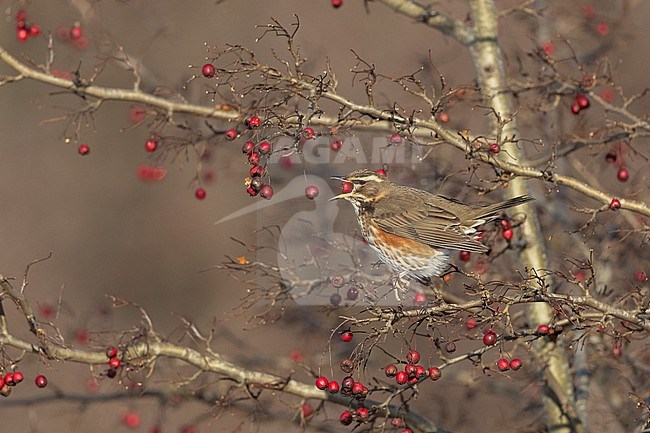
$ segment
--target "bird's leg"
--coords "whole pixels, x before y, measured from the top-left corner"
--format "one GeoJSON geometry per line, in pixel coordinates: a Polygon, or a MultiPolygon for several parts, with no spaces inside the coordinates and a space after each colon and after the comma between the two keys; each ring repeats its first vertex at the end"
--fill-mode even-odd
{"type": "Polygon", "coordinates": [[[410,271],[403,271],[394,276],[393,281],[393,285],[395,294],[397,301],[401,303],[403,300],[400,295],[405,294],[409,291],[410,287],[410,281],[406,277],[410,271]]]}

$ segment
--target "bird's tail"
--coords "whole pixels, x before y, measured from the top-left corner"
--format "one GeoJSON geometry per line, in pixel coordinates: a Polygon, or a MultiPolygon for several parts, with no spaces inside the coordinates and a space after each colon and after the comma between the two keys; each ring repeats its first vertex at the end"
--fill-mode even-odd
{"type": "Polygon", "coordinates": [[[477,212],[473,219],[478,220],[482,220],[486,222],[494,219],[498,216],[501,211],[532,201],[535,198],[525,195],[521,196],[515,197],[502,202],[486,206],[477,210],[477,212]]]}

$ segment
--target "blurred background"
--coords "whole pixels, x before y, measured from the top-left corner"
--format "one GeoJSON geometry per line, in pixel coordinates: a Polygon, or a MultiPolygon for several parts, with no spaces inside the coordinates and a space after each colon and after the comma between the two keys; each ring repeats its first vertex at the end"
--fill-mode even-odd
{"type": "MultiPolygon", "coordinates": [[[[248,286],[215,268],[226,256],[251,258],[251,252],[233,238],[249,244],[259,241],[258,226],[284,222],[298,211],[313,211],[318,204],[299,195],[278,208],[269,207],[214,225],[217,221],[260,199],[248,197],[243,185],[249,166],[241,155],[242,140],[209,142],[210,156],[198,165],[199,150],[150,154],[143,147],[150,134],[147,123],[133,124],[131,103],[109,102],[83,120],[76,144],[73,127],[64,116],[83,106],[79,98],[27,79],[0,87],[0,215],[1,273],[21,281],[28,263],[51,255],[49,259],[31,267],[26,292],[41,314],[58,323],[65,341],[75,347],[102,348],[115,331],[141,326],[138,312],[129,307],[112,309],[109,294],[138,304],[148,311],[158,331],[176,342],[184,339],[182,316],[206,332],[213,326],[218,328],[216,350],[246,365],[287,375],[297,368],[290,358],[302,357],[309,367],[330,366],[322,359],[337,313],[312,318],[317,307],[296,307],[287,312],[288,319],[262,326],[237,310],[248,286]],[[168,175],[160,182],[143,181],[137,174],[142,164],[166,167],[168,175]],[[204,201],[194,198],[197,175],[208,194],[204,201]],[[92,149],[85,157],[76,152],[82,142],[92,149]]],[[[0,35],[4,48],[21,60],[43,63],[47,54],[45,34],[52,31],[56,55],[52,68],[89,77],[106,57],[107,46],[118,46],[142,67],[143,89],[170,88],[194,103],[212,105],[205,79],[189,80],[206,61],[206,45],[238,44],[251,48],[262,62],[274,63],[272,48],[284,57],[287,49],[281,40],[268,36],[256,43],[271,17],[287,25],[299,17],[301,28],[296,38],[310,73],[319,74],[328,58],[339,79],[341,93],[364,102],[364,87],[348,72],[357,63],[353,51],[388,76],[408,75],[423,67],[420,78],[440,91],[440,73],[449,87],[474,87],[474,70],[467,51],[451,39],[395,13],[379,3],[348,0],[337,10],[327,0],[237,1],[46,1],[0,1],[5,13],[0,35]],[[14,15],[23,8],[44,34],[25,43],[17,42],[14,15]],[[89,43],[82,49],[56,37],[59,28],[73,26],[78,20],[89,43]]],[[[88,367],[57,362],[46,366],[30,355],[20,365],[30,383],[37,372],[49,374],[51,386],[42,392],[25,386],[0,403],[3,432],[126,431],[123,414],[137,411],[141,418],[140,431],[150,431],[162,415],[162,431],[178,431],[181,425],[200,420],[199,431],[227,431],[251,420],[260,432],[287,431],[287,418],[295,414],[300,401],[285,397],[276,402],[279,411],[261,409],[250,402],[215,407],[174,401],[163,414],[156,399],[129,399],[85,405],[64,402],[30,406],[29,400],[58,391],[92,395],[116,392],[130,384],[103,380],[96,394],[88,367]],[[16,399],[22,405],[4,405],[16,399]]],[[[647,87],[646,27],[650,6],[647,2],[620,2],[626,6],[615,7],[606,2],[548,2],[544,19],[516,12],[504,18],[501,29],[510,69],[531,68],[528,54],[552,39],[558,59],[570,51],[559,39],[569,38],[577,51],[599,58],[607,54],[619,85],[630,95],[647,87]],[[594,5],[596,18],[587,17],[584,5],[594,5]],[[599,22],[609,23],[606,35],[599,22]]],[[[456,385],[429,389],[418,403],[426,416],[457,432],[535,431],[538,425],[540,385],[523,373],[512,388],[488,376],[479,390],[472,380],[482,373],[458,365],[456,385]],[[512,389],[523,392],[524,398],[512,401],[512,389]]],[[[464,154],[437,147],[426,162],[393,168],[397,180],[461,198],[476,199],[467,170],[464,154]]],[[[587,148],[563,169],[594,174],[603,188],[647,200],[647,173],[635,169],[647,163],[642,158],[630,156],[631,179],[623,188],[602,157],[608,149],[587,148]]],[[[588,133],[586,121],[571,117],[566,103],[554,115],[532,111],[520,117],[525,139],[544,139],[546,144],[530,151],[545,156],[554,137],[588,133]]],[[[448,107],[450,127],[477,135],[489,132],[483,111],[476,107],[480,98],[474,92],[467,101],[448,107]]],[[[337,166],[300,164],[276,167],[272,174],[276,191],[296,177],[314,175],[327,179],[359,166],[354,160],[337,166]]],[[[110,61],[95,81],[98,85],[132,88],[133,76],[116,61],[110,61]]],[[[388,106],[397,99],[403,107],[417,106],[417,100],[389,86],[375,98],[388,106]]],[[[350,207],[340,206],[338,223],[342,233],[353,235],[355,225],[350,207]]],[[[442,1],[436,7],[461,19],[468,13],[465,2],[442,1]]],[[[571,235],[561,226],[548,225],[548,238],[563,245],[571,235]]],[[[157,381],[192,374],[162,363],[157,381]]],[[[629,273],[647,263],[647,247],[628,259],[629,273]]],[[[24,336],[24,324],[7,303],[11,331],[24,336]]],[[[603,431],[622,431],[614,416],[602,421],[603,431]]],[[[382,134],[353,134],[366,147],[382,134]]],[[[555,195],[539,204],[552,220],[555,195]]],[[[327,431],[346,431],[333,419],[319,426],[327,431]]],[[[643,99],[632,107],[639,115],[648,111],[648,101],[643,99]]],[[[570,205],[587,206],[590,201],[567,194],[570,205]]],[[[618,256],[626,244],[607,245],[607,254],[618,256]]],[[[610,223],[626,225],[627,216],[615,215],[610,223]]],[[[605,245],[599,236],[596,245],[586,243],[582,252],[605,245]]],[[[536,106],[522,93],[522,110],[536,106]]],[[[507,10],[518,2],[498,1],[498,7],[507,10]]],[[[574,223],[584,222],[585,216],[564,216],[574,223]]],[[[548,192],[541,184],[534,185],[541,198],[548,192]]],[[[14,73],[4,64],[0,64],[0,74],[14,73]]],[[[564,257],[555,257],[557,263],[569,270],[564,257]]],[[[498,190],[484,200],[499,200],[498,190]]],[[[295,420],[288,430],[301,431],[295,420]]],[[[224,130],[231,126],[212,122],[214,126],[224,130]]],[[[191,119],[195,127],[204,121],[191,119]]],[[[297,376],[309,378],[301,369],[297,376]]]]}

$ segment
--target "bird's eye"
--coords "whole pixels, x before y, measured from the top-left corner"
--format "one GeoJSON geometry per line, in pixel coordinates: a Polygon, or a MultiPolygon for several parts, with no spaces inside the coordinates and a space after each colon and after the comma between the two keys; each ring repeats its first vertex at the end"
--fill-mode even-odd
{"type": "Polygon", "coordinates": [[[366,183],[366,181],[364,180],[359,180],[361,179],[357,180],[356,179],[356,183],[360,185],[365,185],[366,183]]]}

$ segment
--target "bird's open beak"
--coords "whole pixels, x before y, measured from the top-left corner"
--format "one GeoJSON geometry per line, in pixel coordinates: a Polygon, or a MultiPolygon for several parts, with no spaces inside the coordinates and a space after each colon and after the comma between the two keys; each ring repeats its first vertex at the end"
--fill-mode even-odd
{"type": "MultiPolygon", "coordinates": [[[[348,193],[341,193],[329,199],[330,202],[336,200],[341,199],[350,194],[348,193]]],[[[344,181],[346,177],[342,176],[331,176],[330,179],[335,180],[344,181]]]]}

